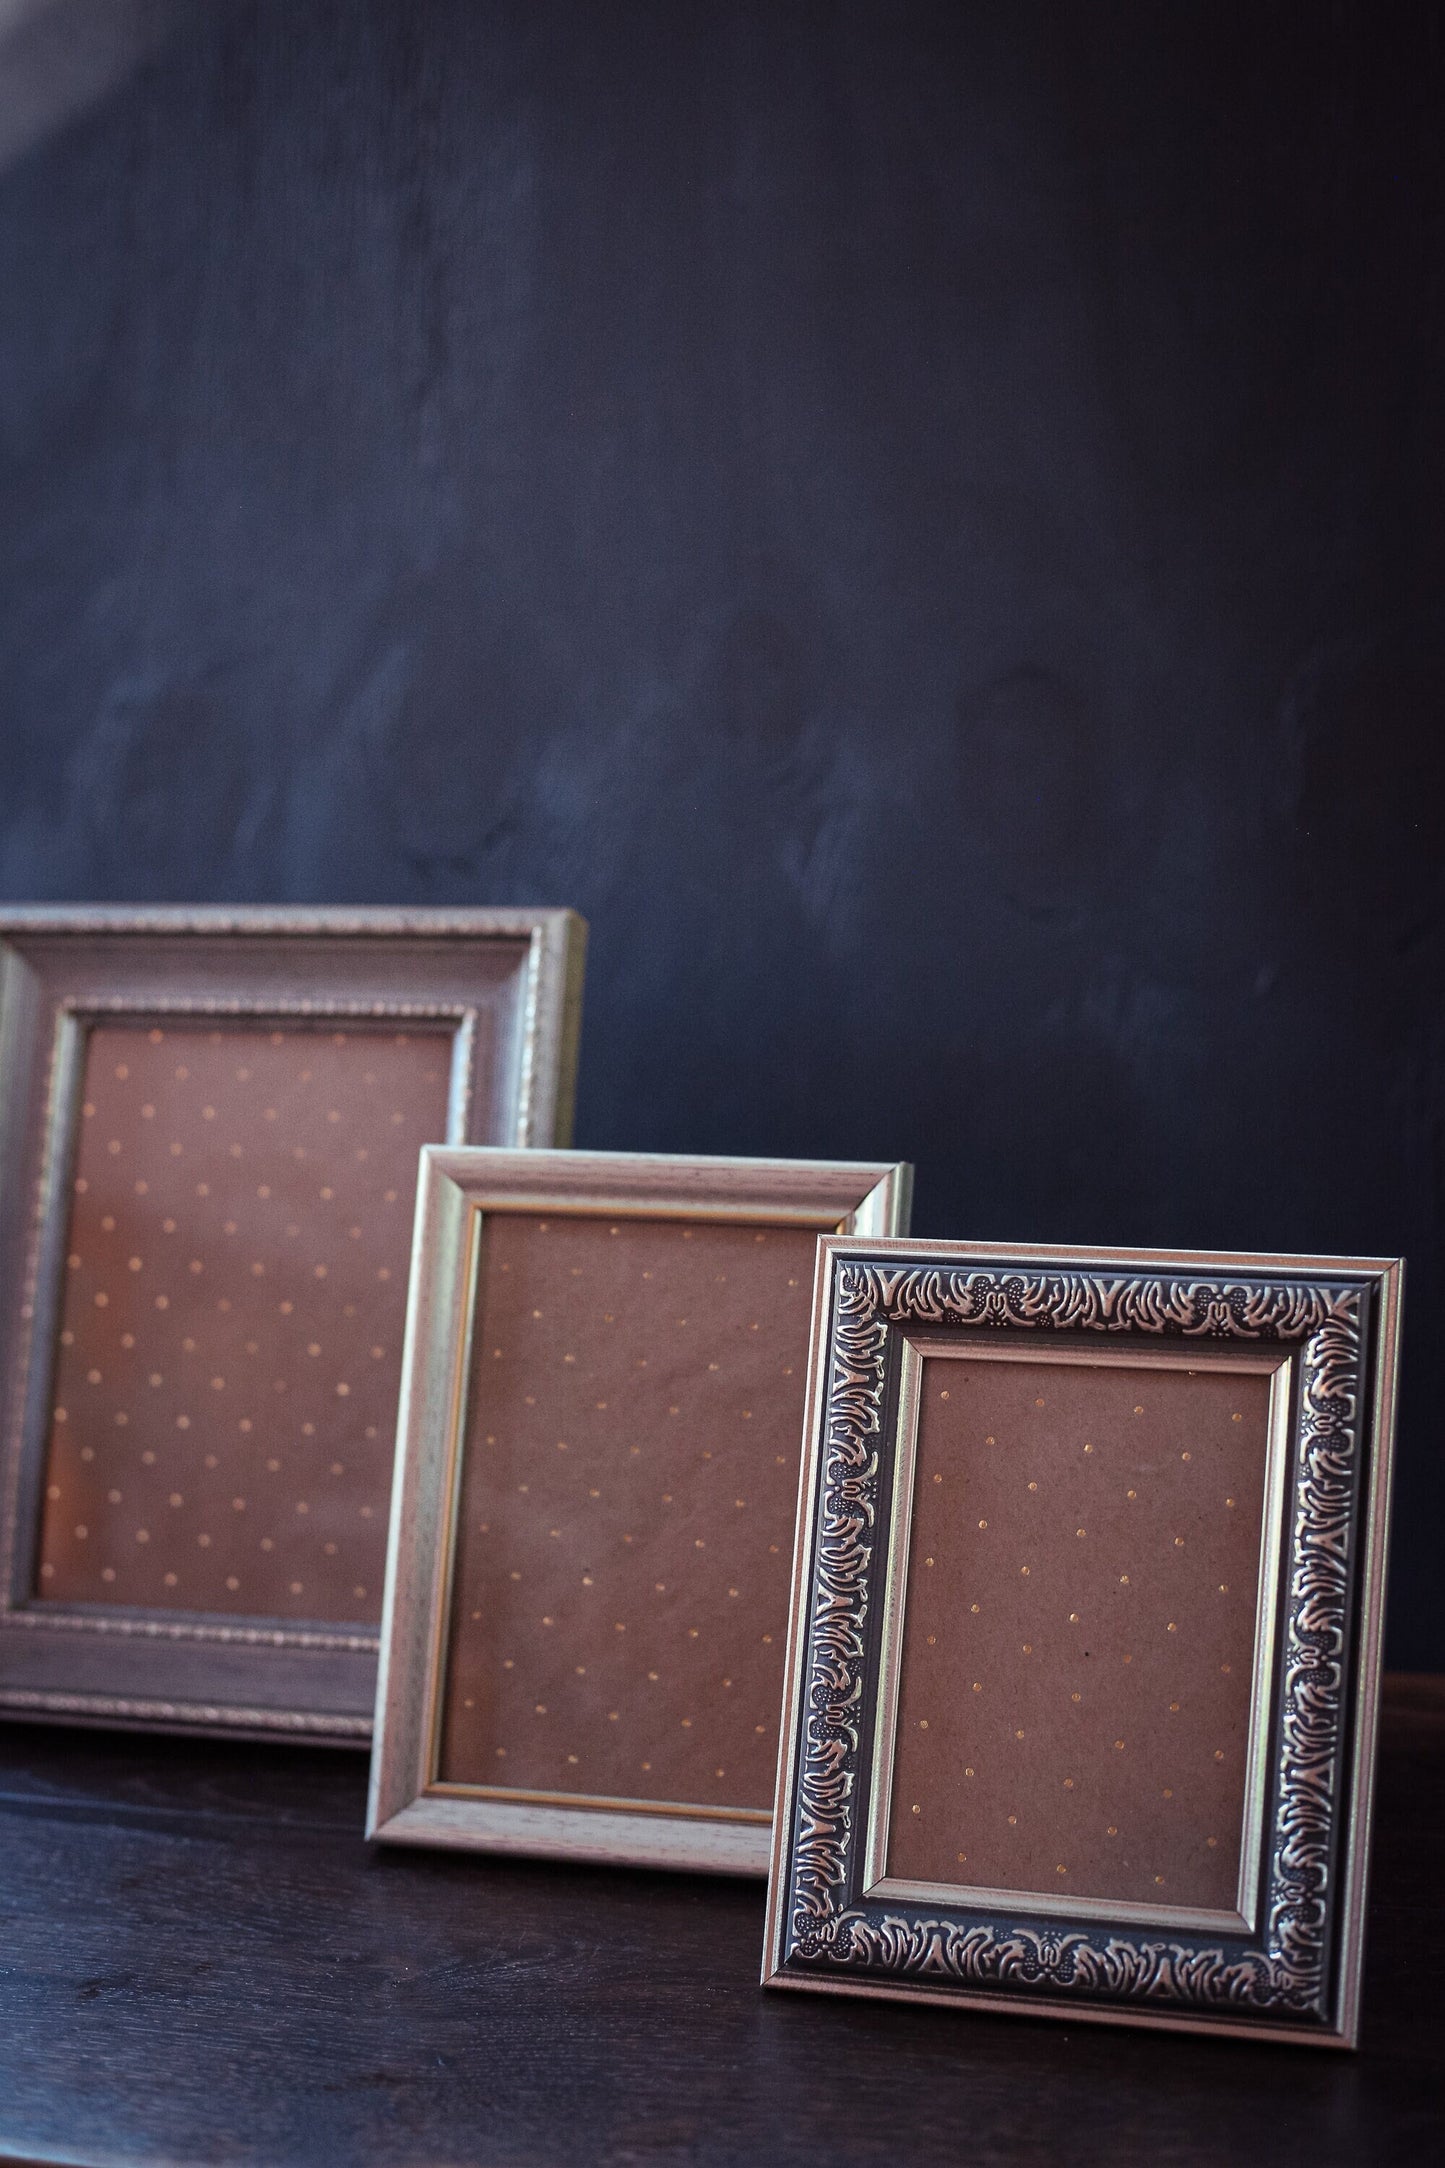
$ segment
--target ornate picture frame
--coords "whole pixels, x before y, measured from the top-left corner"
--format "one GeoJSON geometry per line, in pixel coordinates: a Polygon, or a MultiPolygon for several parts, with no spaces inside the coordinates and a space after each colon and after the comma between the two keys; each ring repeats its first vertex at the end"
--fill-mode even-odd
{"type": "Polygon", "coordinates": [[[1344,2047],[1356,2039],[1379,1677],[1402,1272],[1399,1261],[829,1239],[819,1245],[804,1468],[763,1984],[1344,2047]]]}
{"type": "Polygon", "coordinates": [[[766,1872],[817,1233],[886,1232],[906,1224],[912,1172],[905,1166],[643,1155],[431,1150],[423,1156],[391,1529],[368,1835],[386,1841],[761,1875],[766,1872]]]}
{"type": "Polygon", "coordinates": [[[557,1145],[569,1138],[586,926],[569,911],[43,907],[0,915],[0,1713],[36,1718],[364,1745],[370,1738],[413,1193],[420,1144],[445,1140],[557,1145]]]}

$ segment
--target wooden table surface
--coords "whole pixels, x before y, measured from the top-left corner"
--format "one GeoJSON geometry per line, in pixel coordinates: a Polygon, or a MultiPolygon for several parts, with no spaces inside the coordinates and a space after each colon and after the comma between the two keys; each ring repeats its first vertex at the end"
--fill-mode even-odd
{"type": "Polygon", "coordinates": [[[328,2168],[674,2164],[1118,2163],[1400,2164],[1445,2162],[1445,2003],[1439,1942],[1445,1929],[1445,1680],[1398,1677],[1387,1695],[1362,2051],[1342,2054],[760,1992],[757,1981],[763,1898],[757,1885],[367,1849],[360,1835],[366,1769],[358,1756],[18,1727],[0,1731],[0,2153],[11,2161],[326,2164],[328,2168]]]}

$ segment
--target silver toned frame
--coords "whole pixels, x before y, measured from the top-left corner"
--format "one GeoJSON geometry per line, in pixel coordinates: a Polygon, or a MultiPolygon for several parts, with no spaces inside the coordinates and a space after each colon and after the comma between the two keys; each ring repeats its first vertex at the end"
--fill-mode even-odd
{"type": "Polygon", "coordinates": [[[88,1026],[120,1019],[445,1022],[453,1032],[447,1139],[553,1146],[570,1140],[586,927],[572,911],[48,906],[0,913],[0,1714],[46,1719],[365,1745],[371,1734],[378,1633],[277,1620],[37,1603],[30,1589],[60,1291],[69,1182],[88,1026]],[[484,1006],[496,1016],[496,1066],[482,1076],[477,1027],[484,1006]]]}
{"type": "Polygon", "coordinates": [[[381,1841],[761,1876],[768,1870],[770,1812],[509,1792],[505,1787],[448,1785],[439,1781],[440,1733],[473,1325],[482,1292],[484,1219],[496,1210],[737,1222],[871,1235],[907,1226],[912,1176],[908,1165],[781,1161],[676,1155],[425,1150],[418,1198],[386,1583],[367,1834],[381,1841]]]}
{"type": "Polygon", "coordinates": [[[1382,1643],[1384,1583],[1403,1265],[1389,1260],[827,1239],[819,1244],[803,1476],[763,1977],[766,1986],[871,1995],[1347,2047],[1356,2041],[1382,1643]],[[1250,1772],[1237,1911],[1211,1914],[1059,1898],[1058,1894],[891,1883],[883,1873],[921,1358],[979,1352],[994,1358],[1264,1368],[1272,1373],[1265,1509],[1251,1707],[1250,1772]]]}

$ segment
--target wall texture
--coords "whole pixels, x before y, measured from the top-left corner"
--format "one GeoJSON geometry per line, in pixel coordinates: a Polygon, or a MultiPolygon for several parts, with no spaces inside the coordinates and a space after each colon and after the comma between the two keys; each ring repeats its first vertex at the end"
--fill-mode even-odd
{"type": "Polygon", "coordinates": [[[252,0],[149,11],[114,82],[74,63],[99,9],[68,0],[69,67],[91,103],[26,118],[0,185],[0,896],[59,898],[575,903],[594,926],[578,1139],[591,1146],[913,1156],[921,1232],[1408,1253],[1412,1260],[1391,1659],[1445,1668],[1441,1598],[1445,1008],[1440,11],[1431,6],[874,1],[252,0]]]}

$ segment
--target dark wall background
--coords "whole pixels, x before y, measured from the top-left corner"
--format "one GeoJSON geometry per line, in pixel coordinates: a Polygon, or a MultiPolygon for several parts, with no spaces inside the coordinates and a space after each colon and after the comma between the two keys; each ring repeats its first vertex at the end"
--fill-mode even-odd
{"type": "Polygon", "coordinates": [[[918,1227],[927,1234],[1408,1253],[1412,1268],[1390,1651],[1396,1664],[1445,1666],[1440,1435],[1445,937],[1442,762],[1441,12],[1422,5],[993,0],[947,6],[607,0],[242,0],[180,9],[86,109],[32,128],[0,181],[0,606],[4,613],[0,893],[11,898],[573,902],[594,928],[577,1141],[593,1146],[914,1157],[918,1227]]]}

